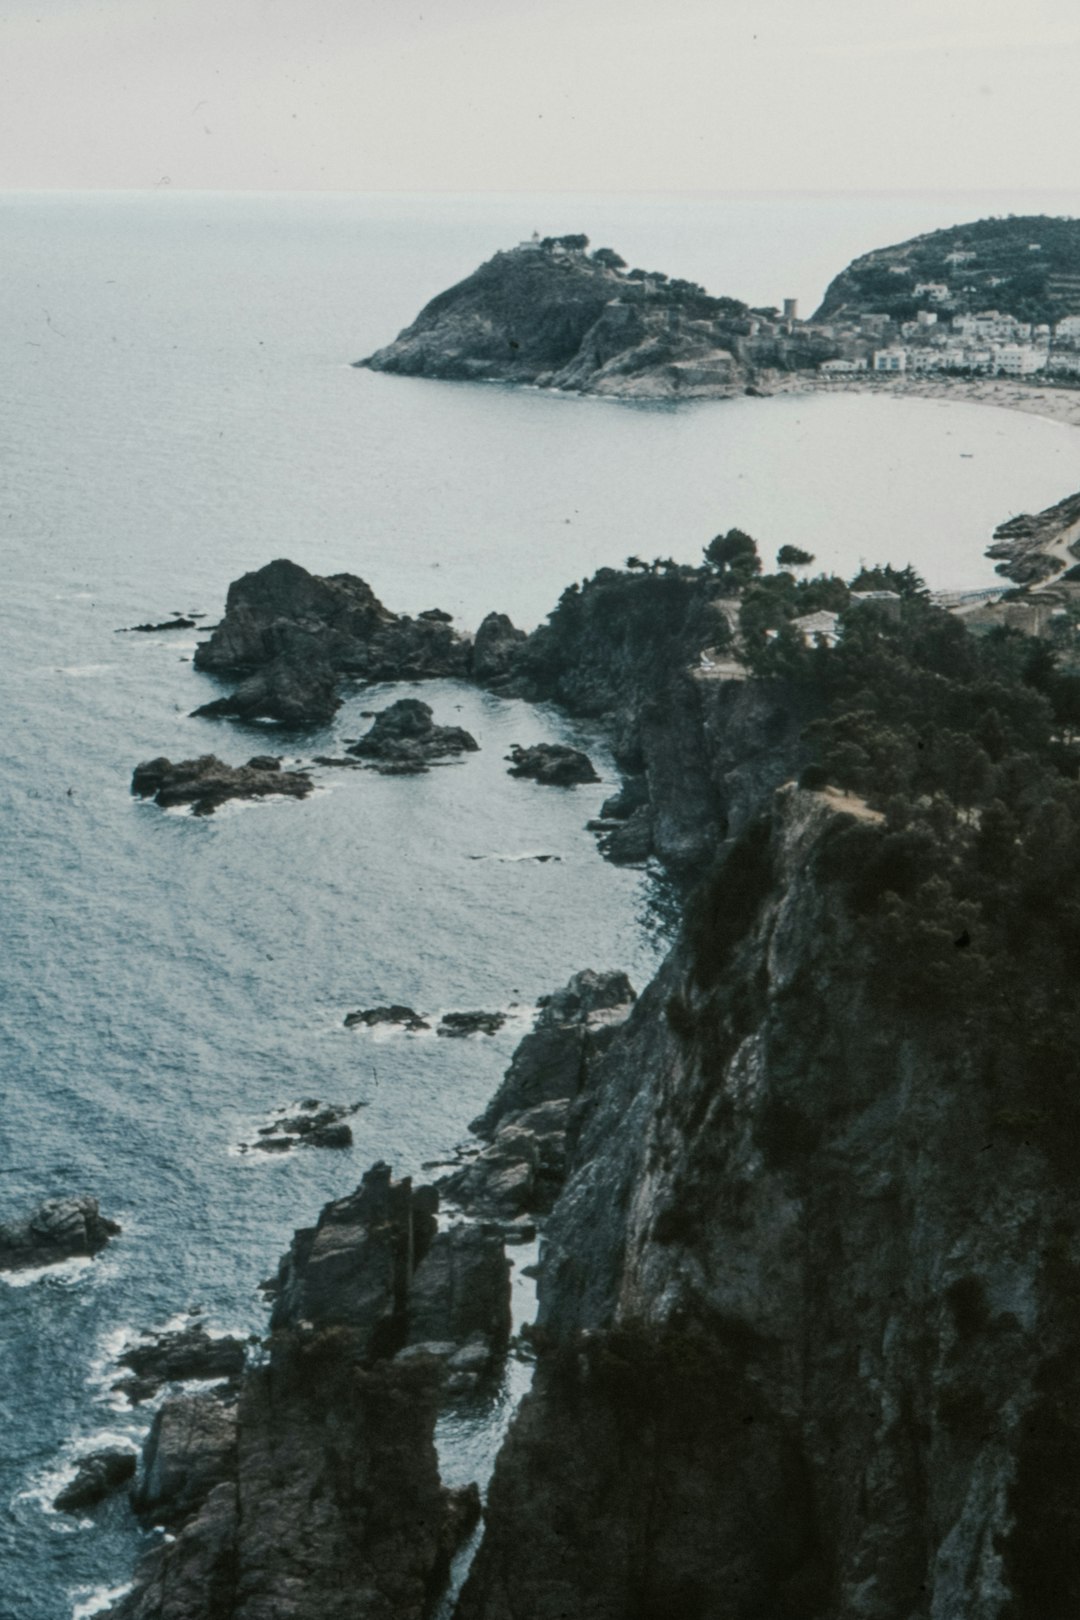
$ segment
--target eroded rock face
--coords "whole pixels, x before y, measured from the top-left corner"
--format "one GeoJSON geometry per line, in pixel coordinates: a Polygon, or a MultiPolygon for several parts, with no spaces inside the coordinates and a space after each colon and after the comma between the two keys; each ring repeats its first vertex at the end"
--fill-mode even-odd
{"type": "Polygon", "coordinates": [[[699,1620],[754,1620],[763,1615],[842,1620],[1034,1619],[1070,1608],[1078,1561],[1054,1549],[1072,1521],[1062,1485],[1078,1458],[1068,1359],[1080,1338],[1074,1293],[1062,1292],[1060,1203],[1045,1155],[1009,1131],[978,1035],[958,1046],[954,1025],[910,1013],[875,990],[860,919],[822,878],[816,856],[842,814],[828,795],[787,789],[778,794],[766,840],[745,845],[756,898],[733,931],[724,921],[721,892],[613,1037],[580,1104],[570,1177],[544,1232],[536,1381],[501,1454],[488,1501],[485,1538],[459,1606],[461,1620],[692,1614],[699,1620]]]}
{"type": "Polygon", "coordinates": [[[451,1560],[480,1515],[477,1487],[447,1490],[439,1480],[433,1433],[441,1391],[472,1389],[505,1347],[510,1332],[509,1269],[500,1242],[476,1228],[457,1226],[437,1233],[435,1189],[393,1180],[388,1166],[376,1165],[351,1197],[326,1206],[315,1227],[298,1233],[278,1272],[268,1355],[245,1373],[235,1405],[206,1395],[166,1402],[147,1441],[135,1506],[146,1520],[169,1528],[175,1538],[153,1549],[137,1572],[135,1590],[108,1612],[121,1620],[425,1620],[447,1576],[451,1560]]]}
{"type": "Polygon", "coordinates": [[[211,1444],[201,1476],[187,1470],[186,1518],[173,1541],[156,1548],[145,1561],[135,1591],[109,1611],[115,1620],[164,1620],[176,1616],[222,1620],[422,1620],[468,1522],[467,1504],[441,1487],[433,1439],[439,1372],[429,1357],[406,1364],[361,1365],[356,1333],[339,1328],[304,1337],[287,1334],[270,1364],[247,1379],[237,1415],[234,1462],[211,1444]]]}
{"type": "Polygon", "coordinates": [[[245,1368],[246,1348],[243,1340],[227,1335],[211,1336],[201,1322],[196,1321],[176,1330],[147,1336],[144,1341],[133,1346],[119,1357],[119,1364],[128,1370],[128,1375],[114,1384],[113,1388],[125,1394],[133,1404],[154,1396],[166,1383],[210,1379],[237,1379],[245,1368]]]}
{"type": "Polygon", "coordinates": [[[55,1264],[74,1257],[96,1255],[121,1229],[119,1224],[101,1215],[98,1202],[94,1197],[82,1196],[47,1200],[25,1218],[0,1225],[0,1270],[20,1270],[55,1264]]]}
{"type": "Polygon", "coordinates": [[[371,763],[378,769],[421,771],[432,762],[463,753],[477,751],[478,743],[464,728],[435,725],[432,708],[420,700],[407,698],[399,700],[377,715],[368,733],[348,749],[348,753],[371,763]]]}
{"type": "Polygon", "coordinates": [[[551,744],[538,744],[527,747],[514,745],[509,756],[511,766],[508,775],[528,778],[545,785],[568,786],[599,781],[599,777],[588,756],[581,751],[565,745],[551,744]]]}
{"type": "Polygon", "coordinates": [[[164,808],[190,804],[195,815],[209,815],[230,799],[252,799],[275,795],[297,798],[306,797],[312,790],[312,779],[304,772],[282,771],[275,756],[255,756],[242,766],[227,765],[213,754],[174,763],[163,755],[137,765],[132,775],[131,794],[144,798],[150,797],[164,808]]]}

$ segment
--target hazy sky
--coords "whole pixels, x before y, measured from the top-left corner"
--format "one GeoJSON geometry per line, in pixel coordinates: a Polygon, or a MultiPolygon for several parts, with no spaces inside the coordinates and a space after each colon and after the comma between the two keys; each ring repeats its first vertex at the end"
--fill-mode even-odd
{"type": "Polygon", "coordinates": [[[1075,188],[1079,174],[1080,7],[1068,0],[536,0],[0,0],[0,187],[102,188],[171,185],[183,188],[381,190],[650,190],[1075,188]]]}

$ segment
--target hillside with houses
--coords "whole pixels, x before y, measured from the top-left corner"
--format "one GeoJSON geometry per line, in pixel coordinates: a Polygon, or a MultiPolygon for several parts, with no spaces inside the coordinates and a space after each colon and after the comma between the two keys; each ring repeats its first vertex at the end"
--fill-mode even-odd
{"type": "Polygon", "coordinates": [[[1067,381],[1080,377],[1080,221],[1041,215],[977,221],[873,251],[852,262],[831,284],[810,325],[823,340],[835,342],[837,352],[819,366],[823,375],[926,373],[1026,377],[1042,374],[1067,381]]]}

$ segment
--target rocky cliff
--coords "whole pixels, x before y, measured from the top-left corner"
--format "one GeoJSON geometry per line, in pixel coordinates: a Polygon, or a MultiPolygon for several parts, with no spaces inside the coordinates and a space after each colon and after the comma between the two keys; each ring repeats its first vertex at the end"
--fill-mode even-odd
{"type": "MultiPolygon", "coordinates": [[[[881,817],[861,801],[784,788],[693,904],[684,940],[599,1062],[567,1187],[547,1228],[542,1272],[538,1375],[496,1467],[483,1544],[458,1608],[459,1620],[656,1620],[676,1613],[699,1620],[897,1620],[1048,1620],[1074,1612],[1080,1593],[1073,1480],[1079,1460],[1077,1406],[1076,1177],[1038,1142],[980,1030],[955,1011],[944,1017],[889,993],[890,963],[838,876],[830,845],[853,830],[885,838],[881,817]]],[[[951,975],[963,984],[969,963],[954,949],[951,975]]]]}
{"type": "Polygon", "coordinates": [[[747,307],[736,299],[712,297],[694,283],[631,268],[607,248],[590,254],[584,235],[530,241],[495,256],[462,282],[435,297],[395,341],[357,364],[381,371],[460,380],[497,380],[589,393],[652,398],[712,396],[741,391],[752,372],[736,349],[753,331],[747,307]]]}

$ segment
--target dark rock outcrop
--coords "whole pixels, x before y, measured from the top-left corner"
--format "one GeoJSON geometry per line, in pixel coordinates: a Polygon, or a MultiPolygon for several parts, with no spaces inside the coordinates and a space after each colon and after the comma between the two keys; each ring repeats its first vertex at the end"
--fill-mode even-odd
{"type": "Polygon", "coordinates": [[[241,679],[232,695],[205,704],[195,713],[276,719],[292,727],[323,726],[338,706],[337,687],[342,678],[376,681],[466,675],[471,647],[442,616],[434,617],[430,612],[415,619],[386,610],[363,580],[348,574],[320,577],[287,560],[280,559],[230,584],[223,620],[197,649],[193,661],[200,671],[241,679]]]}
{"type": "Polygon", "coordinates": [[[471,672],[473,679],[485,686],[500,686],[513,674],[518,653],[527,638],[525,632],[516,628],[506,614],[491,612],[484,619],[477,630],[472,649],[471,672]]]}
{"type": "Polygon", "coordinates": [[[265,666],[246,676],[230,694],[203,704],[193,711],[193,717],[216,718],[230,717],[250,721],[273,718],[292,730],[326,726],[342,702],[337,694],[338,678],[314,636],[304,646],[295,645],[281,653],[265,666]]]}
{"type": "Polygon", "coordinates": [[[55,1264],[74,1257],[97,1255],[121,1229],[119,1224],[101,1215],[98,1202],[94,1197],[84,1196],[49,1199],[21,1220],[0,1224],[0,1271],[29,1269],[55,1264]]]}
{"type": "Polygon", "coordinates": [[[400,1027],[413,1032],[427,1030],[431,1027],[413,1008],[399,1004],[354,1011],[346,1015],[344,1023],[348,1029],[361,1026],[374,1027],[385,1025],[400,1027]]]}
{"type": "Polygon", "coordinates": [[[416,699],[405,697],[378,714],[368,732],[347,750],[349,754],[370,762],[379,770],[420,772],[433,762],[462,753],[477,751],[478,745],[473,737],[461,727],[436,726],[430,705],[416,699]]]}
{"type": "Polygon", "coordinates": [[[985,555],[999,560],[996,571],[1020,585],[1029,585],[1053,578],[1074,563],[1080,552],[1080,494],[1074,494],[1038,513],[1018,515],[999,525],[985,555]]]}
{"type": "Polygon", "coordinates": [[[74,1514],[95,1506],[119,1490],[135,1476],[137,1459],[135,1452],[114,1448],[107,1448],[80,1459],[75,1478],[57,1494],[52,1505],[59,1511],[74,1514]]]}
{"type": "MultiPolygon", "coordinates": [[[[627,798],[615,795],[620,817],[624,805],[631,813],[622,826],[601,831],[601,847],[615,859],[639,861],[653,854],[684,884],[701,875],[723,838],[736,834],[771,791],[797,774],[807,755],[803,735],[805,697],[785,683],[703,676],[699,668],[702,649],[729,645],[734,604],[711,569],[669,565],[647,571],[602,569],[583,586],[571,587],[519,655],[509,690],[518,697],[556,703],[570,713],[604,724],[618,764],[628,779],[627,798]]],[[[608,800],[604,819],[615,819],[608,800]]]]}
{"type": "Polygon", "coordinates": [[[532,779],[544,785],[570,786],[575,784],[596,782],[600,779],[588,756],[581,751],[565,745],[553,744],[538,744],[527,747],[514,745],[508,758],[512,761],[508,775],[532,779]]]}
{"type": "Polygon", "coordinates": [[[463,1011],[443,1014],[436,1031],[438,1036],[454,1038],[462,1038],[479,1033],[493,1037],[506,1022],[506,1016],[503,1012],[463,1011]]]}
{"type": "Polygon", "coordinates": [[[251,1150],[273,1153],[287,1152],[296,1146],[329,1149],[349,1148],[353,1142],[352,1130],[347,1122],[364,1104],[340,1105],[321,1104],[317,1099],[305,1099],[294,1112],[287,1108],[280,1109],[266,1126],[260,1127],[254,1142],[240,1144],[242,1151],[251,1150]]]}
{"type": "Polygon", "coordinates": [[[590,1068],[629,1013],[636,996],[626,976],[620,972],[598,973],[584,969],[560,991],[542,998],[535,1028],[519,1044],[499,1091],[471,1128],[489,1143],[438,1183],[445,1196],[471,1214],[505,1220],[549,1212],[564,1179],[572,1107],[589,1086],[590,1068]]]}
{"type": "Polygon", "coordinates": [[[237,1415],[235,1455],[230,1467],[224,1451],[197,1452],[207,1467],[197,1479],[178,1456],[187,1518],[175,1527],[175,1539],[152,1550],[138,1572],[135,1590],[109,1611],[114,1620],[164,1620],[167,1616],[221,1620],[422,1620],[439,1589],[469,1519],[469,1503],[440,1485],[433,1436],[440,1371],[432,1359],[364,1365],[357,1334],[346,1329],[307,1335],[280,1335],[273,1359],[246,1380],[237,1415]]]}
{"type": "Polygon", "coordinates": [[[133,1404],[153,1396],[167,1383],[194,1380],[237,1379],[244,1370],[247,1347],[242,1339],[226,1335],[212,1336],[201,1322],[196,1320],[179,1329],[145,1337],[144,1341],[131,1347],[118,1357],[119,1365],[128,1369],[128,1375],[114,1384],[113,1388],[126,1395],[133,1404]]]}
{"type": "Polygon", "coordinates": [[[251,799],[275,795],[303,798],[312,791],[312,779],[304,772],[281,770],[279,760],[272,756],[254,756],[243,766],[230,766],[211,754],[175,763],[163,756],[138,764],[133,772],[131,794],[144,798],[150,797],[163,808],[190,804],[195,815],[209,815],[231,799],[251,799]]]}
{"type": "Polygon", "coordinates": [[[286,1620],[424,1620],[443,1586],[453,1556],[479,1518],[476,1486],[448,1491],[439,1480],[433,1433],[441,1390],[472,1388],[506,1344],[510,1327],[508,1266],[499,1241],[464,1225],[436,1232],[436,1190],[393,1181],[388,1166],[376,1165],[351,1197],[326,1206],[315,1228],[298,1232],[277,1276],[268,1358],[246,1372],[235,1408],[204,1396],[167,1403],[156,1416],[134,1505],[145,1518],[170,1528],[174,1538],[152,1550],[137,1572],[135,1589],[109,1612],[115,1620],[286,1620]]]}
{"type": "Polygon", "coordinates": [[[167,620],[159,622],[148,622],[128,627],[124,627],[116,633],[153,633],[184,629],[197,628],[197,618],[177,614],[167,620]]]}

